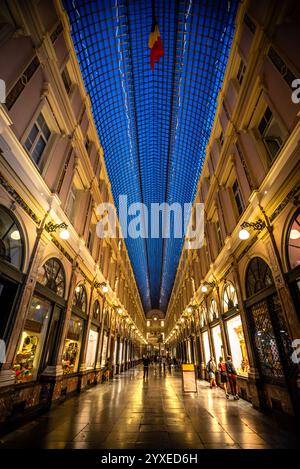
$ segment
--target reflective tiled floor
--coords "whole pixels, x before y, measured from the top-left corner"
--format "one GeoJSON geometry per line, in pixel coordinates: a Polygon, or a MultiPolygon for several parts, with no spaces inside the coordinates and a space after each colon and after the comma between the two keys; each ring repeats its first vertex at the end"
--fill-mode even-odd
{"type": "Polygon", "coordinates": [[[141,369],[137,368],[128,371],[117,377],[110,383],[96,386],[78,396],[74,397],[28,424],[1,438],[1,448],[86,448],[90,449],[101,448],[170,448],[208,448],[233,449],[293,448],[299,446],[299,437],[290,429],[283,430],[270,418],[257,411],[246,401],[226,400],[223,392],[219,389],[211,390],[206,382],[198,381],[198,394],[187,394],[183,395],[180,374],[174,372],[163,375],[151,369],[148,381],[144,382],[141,369]]]}

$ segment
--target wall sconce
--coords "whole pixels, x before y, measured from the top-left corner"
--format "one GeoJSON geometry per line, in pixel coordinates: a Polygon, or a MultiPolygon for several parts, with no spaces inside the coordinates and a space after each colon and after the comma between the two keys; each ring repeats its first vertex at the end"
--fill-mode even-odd
{"type": "Polygon", "coordinates": [[[248,229],[249,228],[254,230],[260,232],[266,227],[265,222],[261,219],[259,219],[255,222],[248,222],[246,221],[241,224],[241,229],[239,232],[239,237],[241,240],[245,240],[249,238],[250,237],[250,233],[248,229]]]}
{"type": "Polygon", "coordinates": [[[206,293],[208,291],[208,287],[213,288],[215,288],[217,284],[215,281],[211,281],[213,282],[203,282],[201,289],[202,293],[206,293]]]}
{"type": "Polygon", "coordinates": [[[46,226],[45,224],[45,228],[48,233],[53,233],[57,231],[58,230],[60,230],[59,237],[60,235],[60,238],[65,240],[69,239],[70,235],[68,228],[68,225],[65,223],[64,222],[60,224],[55,224],[51,222],[49,222],[46,226]]]}
{"type": "Polygon", "coordinates": [[[97,288],[101,288],[101,289],[103,293],[107,293],[109,290],[109,289],[106,283],[104,282],[100,283],[95,281],[94,284],[94,288],[99,289],[97,288]]]}

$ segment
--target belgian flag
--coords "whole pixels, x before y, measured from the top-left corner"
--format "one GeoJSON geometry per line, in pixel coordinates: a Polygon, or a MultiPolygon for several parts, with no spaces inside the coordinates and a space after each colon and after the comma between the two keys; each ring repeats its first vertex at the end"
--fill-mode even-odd
{"type": "Polygon", "coordinates": [[[154,65],[156,61],[157,63],[159,59],[164,56],[164,52],[163,45],[159,30],[157,21],[154,10],[154,1],[152,1],[152,23],[148,46],[151,50],[150,61],[151,65],[151,69],[154,70],[154,65]]]}

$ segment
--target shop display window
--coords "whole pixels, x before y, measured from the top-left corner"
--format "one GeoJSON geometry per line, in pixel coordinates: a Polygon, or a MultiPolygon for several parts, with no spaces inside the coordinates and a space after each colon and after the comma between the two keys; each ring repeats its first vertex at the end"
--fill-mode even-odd
{"type": "Polygon", "coordinates": [[[79,357],[82,338],[83,330],[83,320],[74,316],[73,315],[70,319],[68,327],[67,337],[65,341],[65,345],[63,354],[62,365],[64,374],[68,374],[72,373],[77,372],[78,368],[79,357]]]}
{"type": "Polygon", "coordinates": [[[108,336],[106,332],[105,332],[103,337],[103,341],[101,357],[101,367],[104,367],[106,363],[107,353],[108,340],[108,336]]]}
{"type": "Polygon", "coordinates": [[[204,356],[205,363],[207,363],[209,360],[211,355],[210,350],[209,340],[208,333],[206,330],[202,335],[203,340],[204,356]]]}
{"type": "Polygon", "coordinates": [[[27,382],[36,379],[41,356],[46,336],[47,329],[52,309],[51,303],[41,298],[34,296],[32,299],[27,316],[24,329],[22,333],[18,350],[15,359],[13,367],[16,374],[16,379],[17,383],[27,382]]]}
{"type": "Polygon", "coordinates": [[[123,342],[120,342],[119,349],[119,359],[118,361],[120,365],[122,362],[123,346],[123,342]]]}
{"type": "Polygon", "coordinates": [[[219,325],[212,328],[212,336],[214,347],[215,355],[215,359],[218,364],[219,358],[222,356],[224,359],[222,339],[221,333],[221,329],[219,325]]]}
{"type": "Polygon", "coordinates": [[[89,332],[88,343],[87,347],[86,364],[87,368],[94,368],[96,360],[97,347],[98,343],[99,334],[97,330],[92,326],[89,332]]]}
{"type": "Polygon", "coordinates": [[[118,341],[116,340],[115,339],[114,350],[113,364],[116,365],[117,361],[117,351],[118,341]]]}
{"type": "Polygon", "coordinates": [[[238,315],[231,319],[226,322],[227,329],[230,346],[231,354],[233,363],[237,371],[238,375],[247,376],[249,369],[249,364],[245,340],[240,316],[238,315]]]}

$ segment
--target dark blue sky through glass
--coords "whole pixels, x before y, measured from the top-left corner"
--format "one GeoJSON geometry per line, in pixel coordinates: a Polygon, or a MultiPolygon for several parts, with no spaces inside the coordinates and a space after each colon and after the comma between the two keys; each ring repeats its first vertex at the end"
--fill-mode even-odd
{"type": "MultiPolygon", "coordinates": [[[[150,51],[148,43],[152,20],[151,0],[65,0],[64,4],[71,24],[71,32],[86,89],[91,99],[94,119],[100,139],[116,205],[120,194],[127,194],[129,204],[142,201],[150,209],[150,203],[187,203],[193,201],[215,114],[218,95],[222,82],[234,31],[237,0],[160,0],[155,2],[156,14],[164,48],[164,56],[155,66],[154,72],[150,68],[150,51]]],[[[126,243],[145,310],[156,308],[166,310],[183,245],[183,239],[175,239],[172,232],[170,239],[137,239],[127,238],[126,243]]]]}

